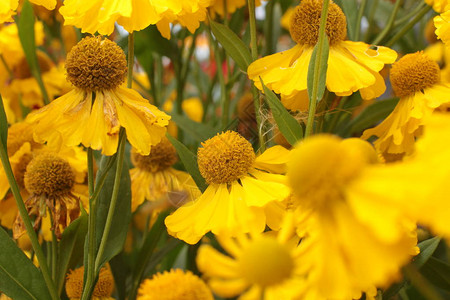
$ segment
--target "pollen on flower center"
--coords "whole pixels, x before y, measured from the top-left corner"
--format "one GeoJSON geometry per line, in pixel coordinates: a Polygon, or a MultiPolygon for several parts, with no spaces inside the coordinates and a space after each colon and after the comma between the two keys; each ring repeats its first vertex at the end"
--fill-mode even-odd
{"type": "Polygon", "coordinates": [[[198,164],[200,172],[209,184],[215,184],[228,183],[236,180],[246,174],[256,158],[251,144],[243,137],[237,133],[232,131],[228,131],[218,135],[202,143],[202,147],[198,149],[198,164]]]}
{"type": "Polygon", "coordinates": [[[405,97],[430,87],[439,82],[440,78],[440,70],[438,64],[421,51],[415,53],[406,55],[398,61],[394,63],[390,72],[390,80],[396,96],[401,97],[405,97]]]}
{"type": "Polygon", "coordinates": [[[70,193],[75,181],[75,176],[69,163],[65,160],[51,153],[46,153],[36,156],[28,165],[24,177],[24,185],[29,192],[35,195],[44,195],[48,197],[57,197],[67,195],[70,193]]]}
{"type": "Polygon", "coordinates": [[[99,37],[85,37],[68,53],[66,62],[67,78],[74,86],[87,91],[94,91],[114,89],[124,82],[127,71],[127,63],[125,55],[121,48],[115,43],[107,39],[99,37]]]}
{"type": "Polygon", "coordinates": [[[291,276],[294,266],[294,260],[289,250],[285,245],[281,244],[275,239],[263,236],[256,239],[244,249],[242,255],[238,257],[240,271],[245,279],[250,283],[265,287],[278,284],[289,278],[291,276]]]}
{"type": "MultiPolygon", "coordinates": [[[[92,294],[94,298],[99,297],[96,299],[109,299],[114,289],[114,281],[110,268],[105,267],[100,270],[99,278],[92,294]]],[[[71,271],[67,276],[65,287],[67,296],[71,299],[80,299],[82,295],[83,286],[83,282],[84,266],[79,268],[71,271]]]]}
{"type": "MultiPolygon", "coordinates": [[[[291,18],[290,25],[290,33],[293,40],[301,45],[308,45],[313,46],[317,43],[319,34],[320,20],[323,2],[322,0],[303,0],[296,8],[291,18]]],[[[329,5],[326,27],[326,33],[329,38],[330,46],[345,39],[347,32],[347,28],[346,17],[338,5],[331,1],[329,5]]]]}
{"type": "Polygon", "coordinates": [[[150,154],[146,156],[141,155],[132,150],[131,158],[133,163],[136,167],[153,173],[161,171],[166,169],[176,163],[178,159],[176,150],[167,138],[163,138],[160,143],[156,145],[151,147],[150,154]]]}
{"type": "MultiPolygon", "coordinates": [[[[27,61],[25,57],[24,57],[12,68],[13,75],[15,79],[25,79],[33,77],[29,66],[27,61]]],[[[52,68],[54,64],[53,63],[48,56],[43,53],[39,51],[38,50],[37,55],[38,61],[41,73],[43,73],[47,72],[52,68]]]]}

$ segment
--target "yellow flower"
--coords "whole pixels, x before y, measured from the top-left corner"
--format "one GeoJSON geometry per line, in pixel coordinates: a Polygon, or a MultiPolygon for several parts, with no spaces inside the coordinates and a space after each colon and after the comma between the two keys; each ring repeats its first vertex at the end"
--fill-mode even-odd
{"type": "Polygon", "coordinates": [[[449,47],[450,39],[450,11],[448,10],[434,18],[434,22],[436,29],[435,34],[436,32],[437,37],[443,41],[446,45],[448,47],[449,47]]]}
{"type": "Polygon", "coordinates": [[[6,0],[8,1],[3,1],[2,5],[0,7],[0,23],[8,22],[12,22],[13,21],[12,16],[16,14],[15,10],[17,9],[19,2],[18,0],[6,0]]]}
{"type": "Polygon", "coordinates": [[[200,278],[189,271],[184,271],[180,269],[172,269],[168,272],[158,273],[153,276],[152,279],[147,279],[140,284],[137,300],[177,300],[181,299],[186,300],[213,300],[214,298],[211,292],[204,282],[200,278]]]}
{"type": "MultiPolygon", "coordinates": [[[[82,32],[87,32],[93,34],[97,32],[104,35],[110,35],[114,30],[115,21],[129,32],[138,31],[143,29],[152,24],[171,22],[176,20],[190,29],[197,28],[199,24],[198,20],[204,20],[206,16],[205,12],[206,8],[205,3],[209,3],[209,0],[190,0],[186,1],[168,0],[139,0],[135,1],[129,0],[116,1],[114,2],[103,0],[84,1],[76,0],[66,0],[60,10],[65,20],[65,25],[72,25],[81,28],[82,32]]],[[[167,36],[167,30],[162,33],[167,36]]]]}
{"type": "Polygon", "coordinates": [[[425,3],[433,7],[433,8],[436,12],[441,13],[446,11],[450,9],[450,0],[425,0],[425,3]]]}
{"type": "Polygon", "coordinates": [[[281,299],[286,300],[296,299],[306,287],[306,274],[302,257],[305,251],[302,247],[298,247],[299,238],[292,238],[293,229],[292,216],[288,215],[284,223],[282,231],[275,235],[271,232],[254,234],[241,234],[234,238],[217,236],[217,240],[228,255],[224,254],[205,244],[200,247],[197,257],[197,266],[207,279],[207,283],[218,296],[227,298],[241,295],[238,299],[257,300],[281,299]]]}
{"type": "Polygon", "coordinates": [[[296,7],[289,7],[283,15],[280,20],[280,23],[283,28],[287,30],[291,29],[290,28],[290,23],[291,19],[294,14],[296,10],[296,7]]]}
{"type": "MultiPolygon", "coordinates": [[[[317,43],[322,5],[323,1],[315,0],[303,0],[297,8],[291,19],[290,32],[292,39],[298,44],[289,50],[261,58],[251,64],[248,69],[248,77],[254,81],[256,86],[261,90],[260,76],[266,86],[282,96],[282,101],[287,108],[294,110],[301,110],[308,106],[307,83],[307,72],[314,47],[317,43]]],[[[363,99],[371,99],[380,96],[385,90],[384,80],[378,72],[387,64],[394,62],[397,56],[396,52],[386,47],[379,47],[372,49],[365,43],[345,40],[347,27],[346,17],[337,4],[330,2],[326,31],[330,44],[326,82],[327,89],[339,96],[347,96],[359,90],[363,99]]]]}
{"type": "Polygon", "coordinates": [[[199,193],[194,181],[188,173],[174,169],[172,166],[178,159],[176,151],[172,144],[164,137],[160,143],[152,147],[149,156],[143,156],[133,151],[131,157],[133,164],[137,167],[130,170],[132,198],[132,211],[135,211],[145,200],[152,201],[160,200],[164,197],[168,199],[174,206],[179,206],[199,193]]]}
{"type": "Polygon", "coordinates": [[[76,88],[39,110],[30,114],[26,120],[34,125],[34,138],[40,142],[46,141],[53,145],[64,144],[70,147],[82,144],[97,150],[102,149],[102,153],[106,155],[113,155],[117,149],[120,128],[125,127],[128,140],[138,153],[148,155],[152,145],[156,145],[164,134],[170,117],[152,105],[135,91],[121,86],[127,72],[125,55],[118,45],[109,40],[95,37],[86,37],[76,45],[68,55],[66,63],[67,78],[76,88]]]}
{"type": "MultiPolygon", "coordinates": [[[[113,276],[109,267],[103,267],[100,271],[98,280],[94,288],[92,295],[92,300],[115,300],[111,296],[114,289],[114,280],[113,276]]],[[[65,286],[66,293],[70,300],[77,300],[81,299],[83,286],[83,282],[84,267],[82,267],[72,270],[67,275],[65,286]]]]}
{"type": "Polygon", "coordinates": [[[374,135],[378,137],[374,144],[378,152],[385,156],[400,154],[411,154],[414,149],[415,138],[421,134],[422,128],[433,111],[442,104],[450,102],[448,96],[450,92],[450,85],[446,83],[441,82],[439,66],[422,52],[406,55],[393,65],[390,75],[391,83],[395,94],[401,99],[392,113],[381,123],[374,128],[366,130],[361,137],[367,139],[374,135]]]}
{"type": "Polygon", "coordinates": [[[198,163],[200,172],[209,185],[199,198],[180,207],[171,215],[166,218],[165,223],[170,234],[190,244],[195,244],[201,239],[203,235],[210,231],[215,234],[235,235],[239,233],[253,231],[262,232],[266,224],[266,213],[264,207],[272,202],[284,200],[289,194],[289,190],[284,184],[285,179],[283,175],[268,173],[272,171],[282,171],[289,151],[280,146],[272,147],[256,158],[251,144],[236,132],[228,131],[212,138],[202,143],[202,147],[198,149],[198,163]],[[276,156],[276,160],[271,159],[276,156]]]}
{"type": "MultiPolygon", "coordinates": [[[[385,287],[398,277],[400,267],[409,261],[412,255],[417,255],[415,229],[415,224],[404,215],[401,208],[382,197],[373,196],[366,188],[371,185],[371,181],[361,179],[366,173],[377,167],[377,157],[374,150],[369,143],[359,139],[342,140],[337,137],[329,135],[317,135],[304,141],[293,150],[288,166],[287,176],[294,195],[292,202],[295,209],[298,233],[305,237],[300,246],[306,248],[302,261],[308,272],[309,285],[303,298],[308,299],[308,295],[316,299],[357,299],[361,297],[361,292],[373,292],[374,286],[385,287]]],[[[380,190],[379,194],[388,194],[396,191],[390,190],[380,190]]],[[[390,181],[389,176],[383,176],[380,180],[390,181]]]]}
{"type": "MultiPolygon", "coordinates": [[[[218,14],[221,16],[225,16],[224,6],[226,2],[226,6],[227,14],[231,14],[235,12],[237,9],[245,6],[247,2],[246,0],[225,0],[213,0],[213,3],[210,8],[211,15],[218,14]]],[[[256,0],[255,3],[256,7],[261,5],[261,1],[260,0],[256,0]]]]}

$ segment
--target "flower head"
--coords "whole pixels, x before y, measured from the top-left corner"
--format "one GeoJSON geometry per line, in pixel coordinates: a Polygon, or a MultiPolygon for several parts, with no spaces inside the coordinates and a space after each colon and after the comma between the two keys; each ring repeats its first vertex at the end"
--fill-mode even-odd
{"type": "Polygon", "coordinates": [[[450,85],[441,82],[439,65],[422,52],[415,53],[406,55],[393,65],[390,77],[393,89],[395,93],[400,99],[394,110],[385,120],[375,127],[367,130],[363,133],[362,138],[367,139],[374,135],[378,137],[374,144],[378,152],[380,153],[388,160],[393,157],[397,156],[401,158],[405,154],[411,154],[414,149],[415,138],[421,134],[423,126],[433,111],[442,104],[450,102],[447,95],[450,93],[450,85]]]}
{"type": "MultiPolygon", "coordinates": [[[[92,295],[92,300],[114,300],[111,296],[114,289],[114,281],[113,276],[109,267],[104,267],[100,270],[99,277],[97,283],[94,288],[92,295]]],[[[81,299],[83,287],[83,282],[84,267],[82,267],[72,270],[67,275],[65,286],[66,293],[70,300],[77,300],[81,299]]]]}
{"type": "Polygon", "coordinates": [[[433,7],[433,8],[436,12],[441,13],[446,11],[450,9],[450,1],[448,0],[424,0],[426,1],[424,2],[433,7]]]}
{"type": "Polygon", "coordinates": [[[151,279],[147,279],[140,284],[137,300],[176,300],[180,299],[189,300],[212,300],[214,299],[211,292],[204,282],[200,278],[189,271],[184,271],[180,269],[171,269],[169,272],[157,273],[151,279]]]}
{"type": "Polygon", "coordinates": [[[241,136],[235,132],[227,131],[207,140],[198,151],[198,161],[200,172],[209,184],[203,194],[194,201],[188,202],[178,209],[165,220],[168,230],[172,235],[194,245],[205,234],[210,231],[216,234],[235,235],[242,232],[262,232],[272,216],[269,208],[272,203],[283,201],[290,193],[284,183],[285,179],[283,175],[272,173],[283,173],[288,151],[280,146],[272,147],[256,158],[250,143],[241,136]]]}
{"type": "Polygon", "coordinates": [[[152,145],[156,145],[164,134],[170,117],[152,105],[135,91],[121,86],[126,73],[126,60],[123,52],[114,42],[98,37],[86,37],[75,46],[68,55],[66,66],[68,79],[76,88],[48,105],[28,116],[27,122],[32,123],[34,127],[34,138],[40,142],[47,142],[52,145],[64,144],[70,147],[81,144],[94,149],[101,149],[105,155],[113,155],[117,149],[119,134],[121,126],[126,129],[128,140],[138,153],[148,155],[152,145]]]}

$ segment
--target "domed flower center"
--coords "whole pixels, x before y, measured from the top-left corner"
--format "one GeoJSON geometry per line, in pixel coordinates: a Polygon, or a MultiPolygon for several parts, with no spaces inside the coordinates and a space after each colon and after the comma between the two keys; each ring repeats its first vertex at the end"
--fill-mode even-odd
{"type": "Polygon", "coordinates": [[[257,238],[245,248],[242,254],[238,259],[239,267],[243,277],[250,283],[265,287],[281,283],[282,282],[290,277],[294,268],[294,260],[289,250],[285,245],[281,244],[275,239],[263,236],[257,238]]]}
{"type": "MultiPolygon", "coordinates": [[[[92,297],[99,297],[96,299],[109,299],[114,289],[114,280],[111,272],[109,268],[104,267],[100,271],[99,277],[96,285],[93,292],[92,297]]],[[[83,280],[84,266],[79,268],[71,271],[67,276],[65,287],[67,296],[71,299],[77,299],[81,298],[82,294],[83,286],[83,280]]]]}
{"type": "Polygon", "coordinates": [[[202,143],[203,147],[198,149],[198,164],[201,175],[204,177],[208,184],[214,184],[229,183],[247,174],[255,159],[255,155],[252,146],[247,140],[237,133],[232,131],[228,131],[218,135],[202,143]]]}
{"type": "Polygon", "coordinates": [[[38,195],[44,195],[51,198],[54,197],[62,197],[70,194],[71,189],[74,185],[75,177],[71,167],[67,161],[51,153],[46,153],[36,156],[28,165],[24,177],[24,183],[26,188],[31,194],[38,195]]]}
{"type": "MultiPolygon", "coordinates": [[[[317,44],[318,40],[320,23],[323,1],[321,0],[303,0],[297,7],[291,18],[290,25],[290,33],[293,40],[299,44],[313,46],[317,44]]],[[[328,14],[325,31],[329,39],[330,46],[336,43],[345,39],[347,32],[347,27],[346,18],[340,7],[331,1],[328,8],[328,14]]]]}
{"type": "MultiPolygon", "coordinates": [[[[12,68],[13,75],[15,79],[23,79],[32,78],[33,76],[27,61],[25,57],[24,57],[12,68]]],[[[45,73],[49,71],[54,65],[47,55],[39,51],[38,50],[37,55],[38,61],[41,73],[45,73]]]]}
{"type": "Polygon", "coordinates": [[[141,285],[139,289],[139,295],[138,299],[143,299],[174,300],[183,299],[186,300],[213,300],[214,298],[211,292],[204,282],[200,278],[189,271],[184,272],[182,269],[173,269],[169,272],[157,273],[150,279],[145,280],[141,285]]]}
{"type": "Polygon", "coordinates": [[[432,86],[440,81],[440,70],[438,64],[421,51],[411,54],[407,54],[398,61],[394,63],[390,72],[390,79],[395,95],[401,98],[414,94],[432,86]]]}
{"type": "Polygon", "coordinates": [[[341,140],[340,138],[330,135],[318,135],[306,140],[294,149],[289,162],[287,175],[289,184],[297,197],[293,197],[294,205],[301,205],[312,209],[319,210],[329,207],[334,201],[343,200],[346,185],[357,177],[366,164],[376,162],[377,158],[375,152],[370,144],[362,140],[357,139],[341,140]],[[302,202],[295,204],[295,200],[302,202]]]}
{"type": "Polygon", "coordinates": [[[176,150],[167,138],[163,138],[160,143],[152,147],[151,146],[150,154],[146,156],[140,155],[133,150],[131,158],[133,163],[136,167],[153,173],[157,172],[162,171],[170,167],[177,162],[178,158],[176,150]]]}
{"type": "Polygon", "coordinates": [[[127,63],[125,55],[121,48],[115,43],[109,40],[98,37],[86,37],[75,46],[71,50],[68,54],[66,62],[67,78],[74,86],[87,91],[94,91],[114,89],[124,82],[127,71],[127,63]]]}

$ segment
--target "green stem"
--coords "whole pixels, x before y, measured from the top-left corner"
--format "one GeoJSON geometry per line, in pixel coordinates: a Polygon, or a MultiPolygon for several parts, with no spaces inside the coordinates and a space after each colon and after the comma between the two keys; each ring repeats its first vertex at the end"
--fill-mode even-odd
{"type": "Polygon", "coordinates": [[[128,64],[127,83],[127,87],[130,88],[132,87],[133,77],[134,57],[134,34],[132,31],[128,36],[128,64]]]}
{"type": "Polygon", "coordinates": [[[423,295],[425,299],[432,300],[443,300],[442,296],[436,291],[430,283],[418,270],[413,264],[410,264],[406,266],[405,265],[404,270],[405,276],[409,279],[413,286],[423,295]]]}
{"type": "Polygon", "coordinates": [[[309,102],[309,107],[308,118],[304,136],[305,138],[309,136],[313,133],[314,122],[316,110],[318,99],[317,99],[319,91],[318,89],[320,76],[320,70],[321,60],[325,38],[327,38],[325,31],[328,14],[329,0],[324,0],[321,15],[320,27],[319,32],[319,36],[317,46],[316,61],[315,59],[314,71],[313,86],[311,94],[312,96],[309,102]]]}
{"type": "Polygon", "coordinates": [[[274,39],[274,9],[275,1],[269,1],[266,6],[266,19],[264,23],[265,27],[265,35],[266,45],[265,54],[268,55],[272,54],[275,50],[274,39]]]}
{"type": "MultiPolygon", "coordinates": [[[[55,234],[53,230],[52,232],[52,237],[51,248],[51,252],[52,250],[51,257],[52,277],[54,282],[56,282],[57,270],[57,239],[55,234]]],[[[53,224],[53,217],[49,210],[50,220],[51,218],[51,224],[53,224]]]]}
{"type": "Polygon", "coordinates": [[[386,43],[386,47],[390,47],[401,38],[418,22],[422,19],[425,14],[429,12],[432,8],[431,6],[424,6],[416,16],[409,22],[398,32],[386,43]]]}
{"type": "MultiPolygon", "coordinates": [[[[361,23],[362,18],[364,14],[365,9],[367,4],[367,0],[362,0],[360,5],[356,22],[355,27],[355,41],[358,41],[360,37],[361,23]]],[[[396,1],[399,2],[401,1],[396,1]]]]}
{"type": "Polygon", "coordinates": [[[374,21],[374,19],[378,4],[379,0],[373,0],[372,3],[372,4],[369,10],[370,12],[368,18],[368,23],[369,25],[365,35],[364,41],[367,41],[373,29],[374,21]]]}
{"type": "Polygon", "coordinates": [[[420,12],[423,8],[427,6],[427,4],[423,2],[421,3],[419,3],[415,9],[411,12],[404,16],[398,20],[394,22],[394,27],[397,27],[402,24],[408,21],[414,16],[420,12]]]}
{"type": "Polygon", "coordinates": [[[332,133],[334,130],[337,123],[340,118],[341,114],[340,113],[344,106],[348,98],[348,96],[344,96],[340,101],[336,109],[334,109],[331,119],[327,125],[325,131],[326,132],[332,133]]]}
{"type": "MultiPolygon", "coordinates": [[[[256,27],[255,4],[255,0],[248,0],[249,19],[250,31],[250,42],[251,54],[254,62],[258,57],[257,40],[256,27]]],[[[262,109],[261,111],[262,104],[261,100],[259,96],[259,91],[252,85],[252,91],[255,110],[256,120],[259,140],[260,146],[260,150],[263,151],[265,150],[265,138],[263,132],[262,115],[262,109]]]]}
{"type": "Polygon", "coordinates": [[[36,72],[32,72],[34,73],[33,75],[35,78],[38,84],[42,94],[44,104],[47,105],[50,103],[50,100],[46,89],[43,81],[41,72],[39,67],[38,65],[38,69],[36,72]]]}
{"type": "Polygon", "coordinates": [[[103,253],[104,253],[106,245],[112,225],[114,213],[118,198],[123,166],[125,149],[126,138],[126,134],[125,130],[121,130],[119,141],[119,147],[117,157],[117,165],[114,182],[110,205],[108,212],[106,221],[105,226],[96,258],[95,263],[95,273],[98,274],[101,266],[103,253]]]}
{"type": "Polygon", "coordinates": [[[372,43],[373,45],[377,45],[381,43],[383,40],[390,32],[393,27],[394,23],[402,1],[398,0],[397,0],[395,4],[394,8],[391,14],[385,27],[382,32],[378,35],[372,43]]]}
{"type": "MultiPolygon", "coordinates": [[[[11,191],[15,199],[19,212],[20,216],[23,221],[28,235],[40,266],[41,271],[50,294],[52,299],[55,300],[59,299],[58,293],[57,293],[55,285],[50,274],[46,259],[42,250],[30,219],[28,213],[21,195],[20,190],[15,179],[7,153],[7,146],[2,144],[3,142],[0,138],[0,158],[2,162],[4,171],[6,175],[11,188],[11,191]]],[[[2,111],[4,115],[4,111],[3,102],[0,96],[0,114],[2,111]]]]}

